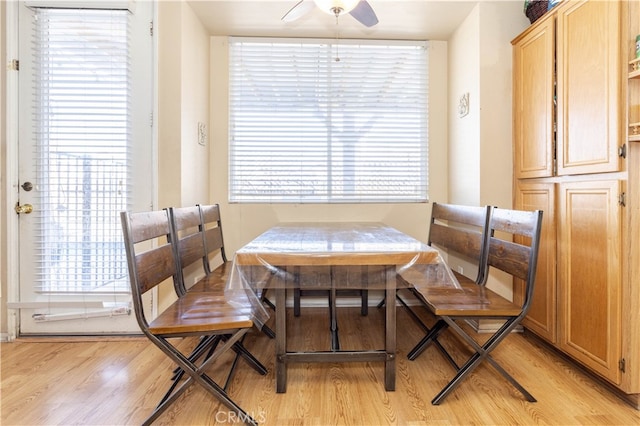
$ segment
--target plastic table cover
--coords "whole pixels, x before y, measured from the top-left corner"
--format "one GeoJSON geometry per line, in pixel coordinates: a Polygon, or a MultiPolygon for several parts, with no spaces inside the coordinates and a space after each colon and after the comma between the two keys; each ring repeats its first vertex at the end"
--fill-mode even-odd
{"type": "Polygon", "coordinates": [[[329,289],[354,289],[383,290],[390,284],[399,288],[408,286],[459,287],[458,282],[441,255],[437,250],[389,226],[380,223],[341,222],[337,223],[287,223],[273,227],[236,252],[232,269],[227,284],[226,291],[230,298],[241,293],[248,296],[255,308],[254,321],[261,327],[269,318],[269,313],[259,298],[263,290],[276,288],[329,289]],[[387,277],[387,268],[395,268],[395,273],[402,278],[389,283],[387,277]]]}

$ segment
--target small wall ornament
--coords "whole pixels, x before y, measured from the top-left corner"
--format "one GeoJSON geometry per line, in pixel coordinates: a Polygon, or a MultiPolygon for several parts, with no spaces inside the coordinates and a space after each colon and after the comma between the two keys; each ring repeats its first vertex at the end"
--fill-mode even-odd
{"type": "Polygon", "coordinates": [[[202,146],[205,146],[207,142],[207,131],[206,124],[202,122],[198,122],[198,144],[202,146]]]}
{"type": "Polygon", "coordinates": [[[459,98],[458,113],[459,117],[461,118],[465,116],[469,113],[469,94],[470,93],[466,92],[459,98]]]}

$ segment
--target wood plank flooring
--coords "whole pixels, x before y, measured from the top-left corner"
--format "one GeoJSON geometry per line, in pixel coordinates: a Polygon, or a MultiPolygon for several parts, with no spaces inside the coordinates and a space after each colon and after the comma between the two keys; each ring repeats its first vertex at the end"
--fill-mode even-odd
{"type": "MultiPolygon", "coordinates": [[[[276,394],[274,376],[274,342],[262,333],[251,331],[244,343],[269,369],[269,375],[261,376],[241,361],[229,390],[232,398],[264,425],[385,425],[465,424],[640,425],[640,413],[597,382],[526,335],[514,334],[508,337],[494,353],[494,358],[538,399],[538,403],[529,403],[489,365],[480,366],[438,407],[429,402],[455,372],[434,347],[429,348],[415,361],[407,361],[406,354],[422,336],[422,332],[402,308],[398,308],[398,339],[397,384],[395,393],[384,391],[383,363],[295,364],[289,366],[288,385],[286,394],[276,394]]],[[[139,424],[147,417],[166,389],[173,365],[158,349],[143,338],[110,338],[86,340],[29,338],[1,345],[0,425],[120,425],[139,424]]],[[[170,425],[235,424],[238,419],[198,386],[193,386],[155,423],[170,425]]],[[[383,347],[383,311],[372,307],[368,317],[359,316],[359,308],[341,308],[338,312],[342,348],[383,347]]],[[[303,308],[301,317],[293,319],[289,332],[291,345],[295,336],[302,336],[295,345],[299,348],[315,349],[328,347],[329,339],[326,308],[303,308]]],[[[443,340],[458,358],[469,352],[446,331],[443,340]]],[[[231,357],[226,355],[219,366],[226,371],[231,357]]],[[[211,375],[221,382],[225,375],[215,371],[211,375]]],[[[186,348],[196,342],[186,338],[181,344],[186,348]]]]}

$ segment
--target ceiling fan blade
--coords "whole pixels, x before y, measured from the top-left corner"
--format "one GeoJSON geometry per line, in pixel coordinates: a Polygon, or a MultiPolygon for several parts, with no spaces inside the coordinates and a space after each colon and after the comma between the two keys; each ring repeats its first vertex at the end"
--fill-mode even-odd
{"type": "Polygon", "coordinates": [[[354,18],[367,27],[371,27],[375,25],[379,22],[377,17],[375,13],[372,8],[366,0],[361,0],[357,5],[350,13],[354,18]]]}
{"type": "Polygon", "coordinates": [[[300,0],[297,4],[290,9],[281,19],[285,22],[291,22],[296,20],[300,18],[309,12],[315,7],[315,3],[311,0],[300,0]]]}

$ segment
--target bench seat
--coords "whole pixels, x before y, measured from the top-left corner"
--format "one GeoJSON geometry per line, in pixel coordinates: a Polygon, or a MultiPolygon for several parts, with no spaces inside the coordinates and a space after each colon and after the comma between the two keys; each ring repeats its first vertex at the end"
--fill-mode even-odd
{"type": "Polygon", "coordinates": [[[431,288],[427,287],[417,288],[420,295],[426,305],[433,314],[437,316],[462,316],[466,315],[484,317],[491,317],[516,316],[521,312],[522,307],[508,300],[489,289],[485,286],[481,286],[472,282],[470,283],[461,283],[461,288],[437,287],[431,288]]]}
{"type": "Polygon", "coordinates": [[[178,299],[149,324],[149,329],[153,334],[160,335],[170,334],[175,335],[188,335],[196,332],[234,330],[240,328],[250,328],[254,325],[251,319],[253,307],[248,303],[240,305],[231,304],[224,298],[224,294],[213,296],[206,293],[189,293],[178,299]]]}
{"type": "Polygon", "coordinates": [[[197,281],[194,285],[189,288],[187,292],[215,292],[224,291],[225,286],[229,275],[233,265],[232,261],[226,261],[211,271],[210,274],[197,281]]]}

